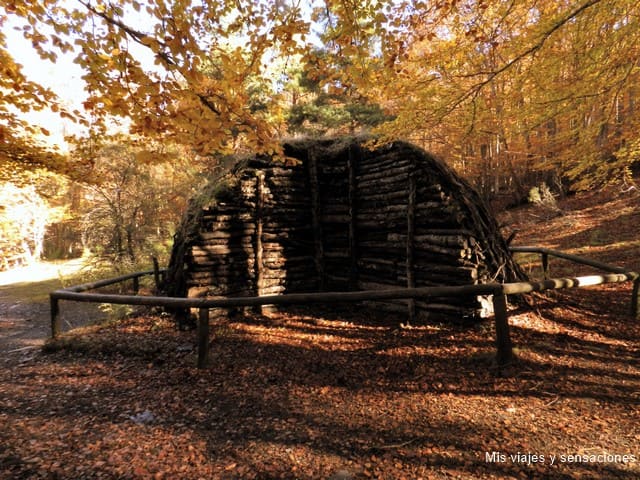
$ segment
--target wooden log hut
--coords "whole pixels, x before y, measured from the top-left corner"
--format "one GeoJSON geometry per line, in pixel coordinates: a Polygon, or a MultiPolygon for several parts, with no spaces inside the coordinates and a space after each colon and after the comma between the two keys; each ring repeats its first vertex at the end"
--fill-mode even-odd
{"type": "MultiPolygon", "coordinates": [[[[255,296],[299,292],[360,290],[443,285],[461,285],[522,280],[525,276],[513,260],[494,220],[477,193],[446,164],[409,143],[395,142],[370,150],[365,137],[291,141],[284,144],[284,154],[295,160],[286,164],[262,157],[254,157],[239,161],[233,172],[212,182],[193,200],[177,232],[167,275],[167,293],[173,296],[255,296]]],[[[407,312],[410,320],[445,316],[458,321],[466,321],[486,316],[489,303],[481,298],[430,298],[370,304],[370,307],[407,312]]]]}

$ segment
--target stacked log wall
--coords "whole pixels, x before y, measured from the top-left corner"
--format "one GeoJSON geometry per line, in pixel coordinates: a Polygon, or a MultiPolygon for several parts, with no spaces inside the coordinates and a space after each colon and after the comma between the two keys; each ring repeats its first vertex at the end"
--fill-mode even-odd
{"type": "MultiPolygon", "coordinates": [[[[338,291],[422,286],[474,284],[490,280],[491,268],[486,265],[484,234],[477,230],[477,220],[464,197],[468,192],[456,192],[448,170],[425,153],[408,144],[398,143],[370,151],[356,142],[341,144],[321,142],[313,146],[291,144],[285,147],[287,154],[298,159],[299,163],[287,165],[255,159],[246,164],[230,195],[203,210],[198,234],[188,250],[186,263],[189,295],[262,295],[325,290],[338,291]]],[[[428,298],[415,301],[393,301],[369,305],[409,313],[410,318],[446,315],[459,319],[476,317],[481,311],[481,299],[428,298]]]]}

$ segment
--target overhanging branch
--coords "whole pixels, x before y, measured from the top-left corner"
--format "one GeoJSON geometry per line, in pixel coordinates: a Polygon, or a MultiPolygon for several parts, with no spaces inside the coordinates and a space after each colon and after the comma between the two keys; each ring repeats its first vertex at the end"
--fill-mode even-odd
{"type": "MultiPolygon", "coordinates": [[[[169,69],[174,69],[180,72],[180,66],[167,52],[162,50],[168,45],[154,37],[153,38],[162,49],[155,51],[150,47],[149,43],[144,41],[145,38],[152,38],[152,35],[142,32],[131,27],[120,20],[109,15],[105,11],[100,11],[85,1],[79,0],[80,3],[89,11],[111,25],[119,28],[129,36],[134,41],[138,44],[143,46],[149,49],[162,60],[169,69]]],[[[197,93],[196,95],[203,106],[217,115],[221,115],[220,110],[203,94],[197,93]]],[[[183,78],[187,78],[184,74],[183,78]]]]}

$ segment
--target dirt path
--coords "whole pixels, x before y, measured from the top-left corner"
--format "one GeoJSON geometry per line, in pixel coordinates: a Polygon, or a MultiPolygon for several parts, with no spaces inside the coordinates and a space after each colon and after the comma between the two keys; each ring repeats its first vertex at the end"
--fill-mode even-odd
{"type": "MultiPolygon", "coordinates": [[[[80,258],[62,263],[42,263],[0,273],[0,360],[4,366],[19,364],[31,358],[50,335],[50,322],[48,293],[64,286],[66,278],[81,271],[84,267],[84,263],[80,258]]],[[[95,304],[65,303],[63,307],[62,315],[63,331],[103,319],[104,315],[95,304]]]]}

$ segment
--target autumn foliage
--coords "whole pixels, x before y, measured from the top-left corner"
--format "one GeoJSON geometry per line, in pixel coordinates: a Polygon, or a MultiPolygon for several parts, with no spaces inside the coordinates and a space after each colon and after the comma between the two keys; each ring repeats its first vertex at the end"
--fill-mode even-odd
{"type": "Polygon", "coordinates": [[[85,112],[65,110],[52,92],[38,85],[38,79],[24,78],[19,64],[11,55],[4,36],[0,35],[2,110],[4,120],[0,128],[5,158],[21,161],[25,155],[11,151],[19,132],[43,132],[43,127],[22,124],[14,110],[46,108],[91,124],[94,131],[102,131],[106,117],[115,115],[130,119],[132,132],[187,145],[200,153],[231,152],[239,149],[277,151],[277,138],[285,132],[286,111],[291,106],[290,66],[300,64],[309,78],[321,79],[326,93],[346,92],[366,105],[381,105],[391,119],[377,129],[388,137],[406,137],[444,155],[470,176],[478,177],[490,193],[516,186],[533,170],[546,170],[577,180],[583,188],[609,178],[628,178],[638,152],[636,93],[639,35],[637,3],[631,0],[564,2],[490,2],[483,0],[420,2],[390,1],[353,3],[342,0],[326,0],[311,7],[298,2],[208,1],[143,2],[136,0],[113,2],[84,0],[76,4],[4,0],[0,22],[15,21],[44,61],[54,61],[60,54],[71,54],[83,68],[86,87],[85,112]],[[258,83],[263,90],[261,108],[253,108],[258,83]],[[482,178],[486,170],[499,170],[497,178],[482,178]],[[316,54],[319,43],[325,48],[321,57],[316,54]]]}

